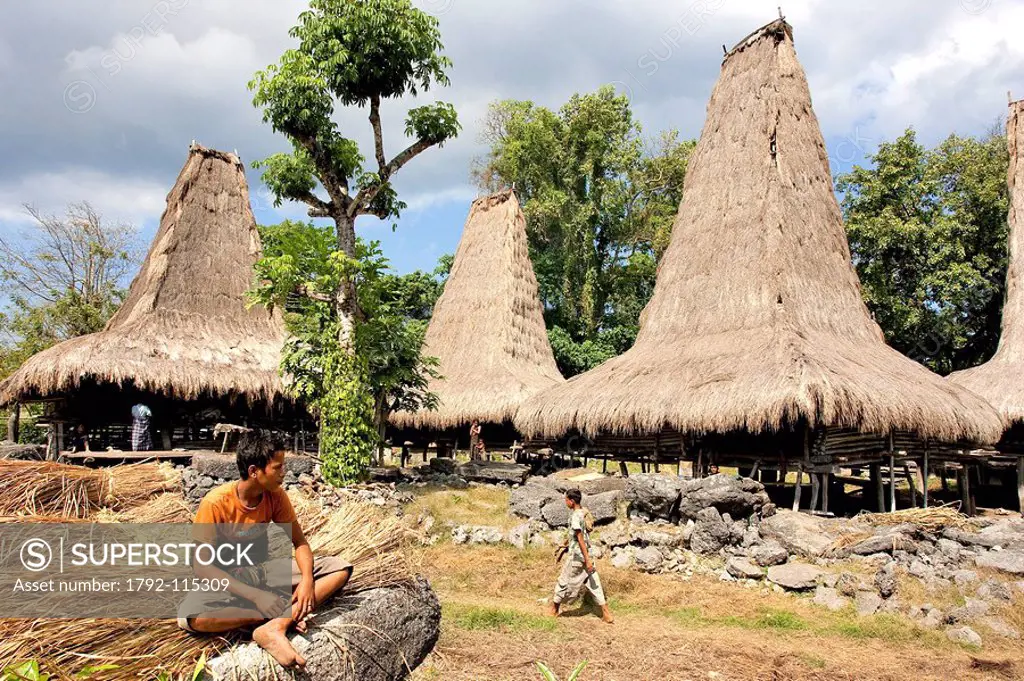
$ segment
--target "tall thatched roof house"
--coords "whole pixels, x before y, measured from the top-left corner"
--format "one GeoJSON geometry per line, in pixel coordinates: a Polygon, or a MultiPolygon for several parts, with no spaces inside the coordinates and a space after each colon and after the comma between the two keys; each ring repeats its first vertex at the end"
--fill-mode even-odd
{"type": "Polygon", "coordinates": [[[1002,331],[997,351],[989,361],[979,366],[951,374],[949,380],[982,396],[998,410],[1003,418],[1007,432],[1000,444],[1000,450],[1024,453],[1024,287],[1024,191],[1024,100],[1010,102],[1007,123],[1007,139],[1009,150],[1008,186],[1010,202],[1008,218],[1009,244],[1009,264],[1006,282],[1006,298],[1002,313],[1002,331]]]}
{"type": "Polygon", "coordinates": [[[674,224],[671,243],[660,264],[654,294],[643,314],[637,342],[628,352],[525,401],[514,422],[527,435],[556,436],[575,430],[591,436],[639,435],[675,432],[696,440],[733,432],[744,436],[736,451],[784,455],[789,442],[749,439],[749,435],[795,432],[796,451],[806,450],[807,434],[817,429],[814,445],[821,450],[839,442],[840,431],[879,434],[878,448],[895,432],[947,442],[993,442],[1002,430],[997,413],[979,397],[948,382],[887,346],[862,300],[832,183],[828,155],[812,106],[806,78],[794,50],[791,26],[778,19],[746,37],[726,57],[707,109],[707,120],[689,164],[682,203],[674,224]]]}
{"type": "Polygon", "coordinates": [[[262,251],[242,163],[238,156],[194,145],[170,195],[156,235],[140,271],[132,283],[125,302],[101,332],[63,342],[36,355],[0,385],[0,403],[56,400],[53,419],[95,424],[130,420],[129,410],[134,400],[148,400],[153,407],[155,422],[179,419],[213,407],[221,417],[238,419],[249,410],[271,405],[284,395],[278,369],[285,330],[280,317],[261,308],[246,309],[245,293],[253,282],[252,266],[262,251]]]}
{"type": "Polygon", "coordinates": [[[524,398],[563,382],[550,347],[542,314],[538,285],[529,256],[525,219],[515,193],[509,190],[475,200],[471,208],[444,291],[436,304],[425,338],[424,355],[438,357],[440,378],[432,381],[428,389],[439,397],[438,409],[394,413],[391,423],[398,428],[437,432],[464,427],[474,420],[491,424],[507,424],[524,398]]]}

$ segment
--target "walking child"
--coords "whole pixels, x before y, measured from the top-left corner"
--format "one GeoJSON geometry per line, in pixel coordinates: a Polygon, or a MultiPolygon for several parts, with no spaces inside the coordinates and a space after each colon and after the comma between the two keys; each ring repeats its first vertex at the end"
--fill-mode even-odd
{"type": "Polygon", "coordinates": [[[589,531],[585,517],[585,511],[581,505],[582,496],[579,490],[571,489],[566,492],[565,499],[566,506],[570,509],[568,544],[560,548],[559,557],[563,552],[567,555],[557,582],[549,614],[555,617],[559,616],[562,603],[575,597],[585,585],[595,602],[601,609],[601,616],[603,621],[610,624],[614,621],[606,600],[598,574],[590,556],[589,531]]]}

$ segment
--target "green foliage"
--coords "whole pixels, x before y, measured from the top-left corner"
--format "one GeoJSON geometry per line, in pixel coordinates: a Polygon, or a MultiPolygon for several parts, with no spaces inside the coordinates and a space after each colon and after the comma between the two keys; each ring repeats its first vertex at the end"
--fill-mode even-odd
{"type": "Polygon", "coordinates": [[[263,110],[263,121],[288,137],[294,147],[290,154],[276,154],[254,165],[265,169],[263,179],[279,204],[283,199],[309,203],[313,216],[340,218],[348,230],[352,219],[361,214],[373,214],[383,219],[398,216],[404,206],[390,185],[390,177],[414,156],[433,145],[441,146],[461,130],[454,107],[441,101],[409,110],[404,133],[415,142],[388,162],[384,156],[379,110],[382,101],[428,90],[434,85],[447,86],[451,61],[440,52],[443,48],[436,18],[413,7],[409,0],[312,0],[309,9],[301,13],[289,34],[299,41],[298,47],[284,52],[279,62],[255,74],[248,87],[254,92],[253,104],[263,110]],[[374,126],[376,171],[364,170],[365,158],[355,141],[342,135],[333,118],[336,104],[371,108],[370,122],[374,126]],[[315,195],[318,182],[327,193],[326,199],[315,195]]]}
{"type": "Polygon", "coordinates": [[[626,97],[606,86],[591,94],[573,96],[557,113],[526,101],[503,101],[492,104],[483,134],[491,149],[476,171],[480,185],[492,190],[514,185],[526,213],[531,253],[559,367],[567,375],[578,373],[628,348],[635,337],[639,316],[653,290],[657,262],[669,242],[672,223],[682,196],[682,186],[693,141],[680,141],[676,132],[665,133],[652,143],[645,143],[626,97]],[[615,330],[614,339],[603,336],[615,330]]]}
{"type": "MultiPolygon", "coordinates": [[[[546,665],[541,662],[537,661],[536,664],[541,674],[544,681],[558,681],[557,677],[546,665]]],[[[588,664],[588,661],[583,661],[576,666],[566,681],[577,681],[588,664]]]]}
{"type": "Polygon", "coordinates": [[[863,288],[864,299],[893,347],[942,374],[979,364],[994,353],[998,340],[1006,271],[1007,157],[1005,137],[993,131],[982,138],[951,136],[931,150],[918,143],[912,129],[893,141],[883,143],[871,158],[873,168],[858,167],[837,178],[837,190],[844,194],[842,206],[853,257],[863,288]]]}
{"type": "Polygon", "coordinates": [[[387,273],[388,263],[377,243],[356,242],[356,258],[349,258],[337,249],[333,229],[306,223],[287,221],[260,229],[265,253],[255,266],[257,284],[250,295],[253,302],[283,309],[290,336],[284,348],[281,367],[293,394],[312,407],[320,419],[323,468],[327,480],[339,484],[360,478],[381,440],[387,416],[396,409],[433,408],[437,398],[426,390],[429,379],[435,375],[436,359],[421,356],[426,321],[444,283],[435,276],[418,271],[403,277],[387,273]],[[342,280],[354,282],[361,315],[356,325],[355,354],[345,353],[338,341],[338,319],[332,296],[342,280]]]}

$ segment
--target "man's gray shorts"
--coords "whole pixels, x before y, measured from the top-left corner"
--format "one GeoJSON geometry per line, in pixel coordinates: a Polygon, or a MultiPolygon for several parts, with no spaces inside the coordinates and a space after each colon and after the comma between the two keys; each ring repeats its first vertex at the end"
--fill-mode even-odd
{"type": "MultiPolygon", "coordinates": [[[[193,591],[188,594],[179,607],[178,625],[184,630],[195,633],[190,620],[227,608],[256,608],[251,603],[227,591],[193,591]]],[[[315,580],[346,570],[352,571],[353,566],[341,558],[326,556],[314,556],[313,567],[313,576],[315,580]]],[[[300,583],[302,576],[297,562],[291,558],[291,586],[293,590],[300,583]]],[[[270,587],[285,586],[270,584],[270,587]]]]}

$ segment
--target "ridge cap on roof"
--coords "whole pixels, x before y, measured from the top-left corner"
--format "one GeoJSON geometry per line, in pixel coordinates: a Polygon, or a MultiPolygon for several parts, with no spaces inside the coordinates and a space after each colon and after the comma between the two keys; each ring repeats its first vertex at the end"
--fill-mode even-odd
{"type": "Polygon", "coordinates": [[[762,38],[772,36],[778,40],[780,31],[792,41],[793,37],[792,26],[783,18],[779,18],[774,20],[763,26],[757,29],[741,40],[730,50],[725,55],[723,59],[723,63],[735,54],[741,52],[762,38]]]}

